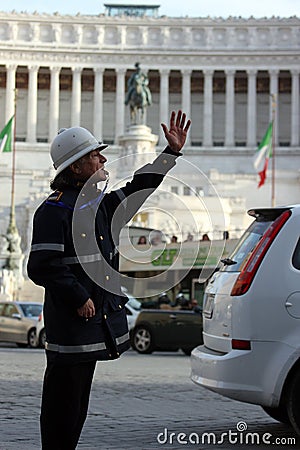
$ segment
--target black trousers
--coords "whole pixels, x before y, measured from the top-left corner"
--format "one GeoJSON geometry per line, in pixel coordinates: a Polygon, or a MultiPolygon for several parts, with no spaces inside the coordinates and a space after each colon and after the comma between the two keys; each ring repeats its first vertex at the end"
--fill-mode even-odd
{"type": "Polygon", "coordinates": [[[48,361],[44,377],[40,422],[41,430],[42,450],[75,450],[87,415],[90,393],[96,361],[64,365],[59,365],[48,361]]]}

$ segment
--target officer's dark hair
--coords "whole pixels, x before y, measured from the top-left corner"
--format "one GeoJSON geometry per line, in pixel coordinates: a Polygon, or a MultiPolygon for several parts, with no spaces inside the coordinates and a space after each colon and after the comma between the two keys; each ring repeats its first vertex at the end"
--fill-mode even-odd
{"type": "Polygon", "coordinates": [[[74,176],[73,173],[69,167],[65,169],[57,175],[54,179],[50,181],[50,188],[53,190],[57,190],[61,191],[68,187],[73,186],[74,186],[75,182],[74,176]]]}

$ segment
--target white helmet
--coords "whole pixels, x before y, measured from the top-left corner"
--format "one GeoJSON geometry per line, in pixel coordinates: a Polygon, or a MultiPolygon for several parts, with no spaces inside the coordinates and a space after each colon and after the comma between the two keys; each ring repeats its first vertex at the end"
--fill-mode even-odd
{"type": "Polygon", "coordinates": [[[51,143],[50,153],[53,163],[54,168],[57,170],[57,174],[76,161],[91,151],[98,149],[101,150],[107,147],[107,145],[97,141],[95,137],[86,129],[82,127],[74,127],[70,128],[63,128],[59,130],[58,134],[51,143]]]}

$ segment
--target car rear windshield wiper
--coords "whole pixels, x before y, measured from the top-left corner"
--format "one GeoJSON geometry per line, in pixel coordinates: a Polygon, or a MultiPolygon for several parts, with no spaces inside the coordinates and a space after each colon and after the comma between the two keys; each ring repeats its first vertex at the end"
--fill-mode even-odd
{"type": "Polygon", "coordinates": [[[224,265],[228,265],[228,266],[237,264],[237,262],[229,258],[225,258],[227,259],[222,259],[221,261],[224,265]]]}

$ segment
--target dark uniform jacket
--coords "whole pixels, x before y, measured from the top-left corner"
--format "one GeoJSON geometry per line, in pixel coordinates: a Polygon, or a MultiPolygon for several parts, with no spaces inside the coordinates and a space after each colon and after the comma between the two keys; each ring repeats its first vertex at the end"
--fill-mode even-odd
{"type": "Polygon", "coordinates": [[[119,267],[118,242],[120,230],[133,216],[149,195],[159,186],[164,176],[175,164],[177,154],[168,147],[155,160],[152,164],[148,164],[135,172],[133,179],[122,188],[103,195],[91,180],[82,187],[75,186],[66,188],[63,192],[54,192],[41,205],[34,215],[32,244],[27,268],[29,277],[37,284],[45,287],[44,317],[46,334],[46,347],[47,357],[62,363],[114,359],[130,347],[126,314],[124,306],[127,300],[121,290],[119,267]],[[79,316],[77,311],[90,297],[94,301],[96,315],[88,320],[79,316]]]}

